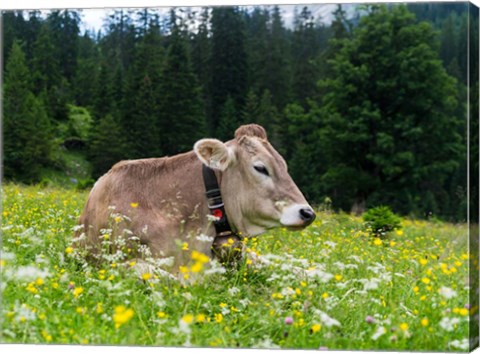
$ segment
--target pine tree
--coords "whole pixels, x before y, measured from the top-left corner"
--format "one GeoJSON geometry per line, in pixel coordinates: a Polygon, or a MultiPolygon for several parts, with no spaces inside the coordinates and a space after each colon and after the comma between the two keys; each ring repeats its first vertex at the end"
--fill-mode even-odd
{"type": "Polygon", "coordinates": [[[174,20],[175,14],[171,13],[172,31],[166,61],[163,68],[160,86],[161,97],[159,111],[159,140],[163,153],[171,155],[190,150],[195,142],[197,140],[205,135],[206,127],[205,115],[200,88],[192,67],[185,37],[174,20]]]}
{"type": "Polygon", "coordinates": [[[263,93],[260,100],[258,108],[258,115],[257,122],[266,129],[267,133],[268,133],[270,142],[275,146],[280,146],[281,140],[280,142],[279,126],[280,124],[278,111],[276,107],[273,102],[273,98],[269,90],[267,88],[263,93]]]}
{"type": "Polygon", "coordinates": [[[203,100],[206,114],[207,117],[211,116],[210,107],[211,109],[210,99],[211,73],[210,59],[211,55],[211,44],[209,31],[210,9],[208,8],[202,8],[199,21],[198,29],[197,33],[194,33],[191,42],[191,47],[192,65],[196,76],[202,89],[203,100]]]}
{"type": "Polygon", "coordinates": [[[124,133],[117,119],[111,114],[107,114],[106,116],[96,120],[95,124],[92,128],[92,132],[90,137],[89,156],[93,169],[92,173],[94,178],[97,178],[108,171],[114,164],[125,158],[125,150],[126,150],[124,133]]]}
{"type": "Polygon", "coordinates": [[[321,83],[326,92],[323,98],[322,107],[312,110],[312,117],[324,122],[321,131],[322,153],[327,156],[328,162],[326,171],[317,170],[327,187],[328,193],[337,193],[337,205],[347,209],[354,204],[389,204],[399,211],[406,213],[422,207],[422,198],[432,191],[439,207],[440,193],[447,177],[458,167],[458,161],[461,151],[461,139],[458,133],[460,121],[453,115],[456,106],[455,89],[455,80],[445,72],[438,57],[438,44],[432,27],[425,23],[417,24],[413,15],[403,6],[396,6],[389,10],[384,6],[375,6],[361,21],[350,39],[346,39],[332,64],[332,77],[321,83]]]}
{"type": "Polygon", "coordinates": [[[211,23],[212,39],[211,68],[212,78],[210,83],[211,107],[210,126],[215,130],[219,125],[220,117],[220,113],[229,95],[234,100],[237,111],[241,111],[243,107],[246,93],[247,93],[247,76],[244,23],[240,11],[237,7],[215,7],[212,11],[211,23]]]}
{"type": "MultiPolygon", "coordinates": [[[[242,115],[242,123],[248,124],[257,122],[259,113],[259,101],[257,96],[254,91],[254,90],[251,89],[248,93],[246,97],[245,107],[244,108],[241,115],[242,115]]],[[[225,111],[225,106],[224,109],[225,111]]]]}
{"type": "Polygon", "coordinates": [[[305,6],[299,14],[295,18],[295,28],[292,48],[293,52],[293,65],[294,69],[293,76],[293,93],[295,101],[300,104],[305,108],[307,107],[307,99],[315,97],[317,90],[317,82],[319,78],[319,71],[315,62],[319,53],[319,47],[315,25],[315,19],[310,10],[305,6]]]}
{"type": "Polygon", "coordinates": [[[35,97],[32,91],[31,75],[27,66],[25,56],[19,43],[14,41],[6,67],[4,99],[4,126],[3,130],[4,142],[4,174],[7,179],[13,179],[25,182],[35,182],[39,180],[41,175],[41,169],[52,162],[51,155],[53,148],[53,137],[49,121],[44,109],[42,102],[35,97]]]}
{"type": "Polygon", "coordinates": [[[236,108],[235,101],[230,97],[228,96],[220,115],[220,124],[217,130],[217,138],[223,141],[227,141],[232,139],[235,131],[238,127],[238,122],[239,120],[236,108]]]}
{"type": "Polygon", "coordinates": [[[267,43],[267,60],[264,62],[267,80],[265,87],[272,94],[272,100],[278,111],[282,111],[286,105],[291,101],[291,80],[292,74],[291,63],[292,59],[290,53],[289,35],[284,25],[279,6],[275,6],[272,11],[270,27],[267,43]]]}
{"type": "Polygon", "coordinates": [[[73,88],[75,99],[77,105],[86,107],[88,106],[92,106],[95,99],[95,85],[99,72],[99,57],[98,48],[90,33],[86,31],[83,36],[79,38],[79,43],[78,64],[74,80],[73,88]]]}
{"type": "Polygon", "coordinates": [[[248,80],[248,87],[256,93],[261,93],[267,87],[267,83],[269,79],[266,64],[267,63],[269,54],[267,49],[268,43],[268,30],[269,14],[268,9],[256,6],[251,13],[246,12],[246,50],[247,54],[248,80]]]}
{"type": "Polygon", "coordinates": [[[63,121],[67,120],[68,111],[67,106],[68,97],[66,88],[68,85],[61,73],[60,67],[58,59],[55,55],[55,48],[52,39],[51,31],[47,24],[43,24],[40,29],[37,39],[33,46],[32,71],[34,87],[33,88],[34,94],[41,95],[46,106],[46,110],[49,117],[57,121],[63,121]]]}
{"type": "Polygon", "coordinates": [[[67,80],[69,82],[73,79],[77,67],[78,45],[79,31],[80,17],[78,13],[74,11],[64,10],[55,10],[50,13],[47,18],[47,21],[53,35],[52,39],[55,50],[54,54],[60,63],[61,73],[67,80]]]}

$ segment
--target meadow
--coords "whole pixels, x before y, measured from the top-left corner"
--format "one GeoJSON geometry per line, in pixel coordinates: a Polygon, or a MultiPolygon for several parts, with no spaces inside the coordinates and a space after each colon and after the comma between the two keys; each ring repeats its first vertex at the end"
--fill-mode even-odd
{"type": "Polygon", "coordinates": [[[466,225],[402,218],[402,228],[381,239],[366,233],[362,219],[351,215],[334,213],[326,209],[319,210],[314,224],[301,233],[279,229],[246,241],[245,261],[235,270],[227,269],[182,244],[180,252],[188,252],[192,262],[181,268],[181,281],[154,272],[136,273],[134,261],[108,257],[98,266],[79,261],[80,255],[71,246],[73,230],[87,197],[87,192],[56,188],[29,187],[8,184],[3,186],[1,273],[2,311],[1,341],[5,343],[43,343],[213,347],[383,350],[468,351],[469,313],[477,310],[468,304],[468,246],[466,225]]]}

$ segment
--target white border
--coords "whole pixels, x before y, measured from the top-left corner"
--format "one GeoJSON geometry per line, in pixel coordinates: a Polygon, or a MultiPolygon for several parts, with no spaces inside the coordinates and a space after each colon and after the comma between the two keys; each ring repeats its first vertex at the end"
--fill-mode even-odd
{"type": "MultiPolygon", "coordinates": [[[[0,5],[0,9],[28,9],[39,8],[43,9],[56,8],[100,8],[123,7],[149,7],[190,6],[194,6],[237,5],[257,5],[261,4],[268,5],[282,5],[297,4],[320,3],[330,4],[343,3],[363,3],[386,2],[430,2],[428,1],[417,1],[413,0],[395,1],[384,1],[372,0],[368,1],[350,0],[329,0],[325,1],[305,0],[215,0],[123,0],[43,0],[39,2],[32,0],[16,0],[14,1],[3,1],[0,5]]],[[[449,0],[435,0],[435,2],[465,2],[467,1],[449,0]]],[[[472,0],[471,2],[480,7],[480,0],[472,0]]]]}
{"type": "MultiPolygon", "coordinates": [[[[212,0],[95,0],[44,0],[40,2],[32,0],[17,0],[13,1],[3,0],[0,4],[0,10],[27,9],[50,9],[61,8],[96,9],[117,7],[144,7],[197,6],[234,5],[281,5],[323,3],[327,4],[346,3],[403,2],[420,2],[415,0],[393,1],[384,1],[372,0],[368,1],[352,0],[321,1],[309,0],[212,0]]],[[[0,344],[0,350],[2,354],[13,354],[34,352],[36,354],[64,354],[67,350],[69,354],[141,354],[154,354],[164,353],[191,354],[195,353],[202,354],[218,353],[239,354],[289,354],[308,353],[304,350],[283,350],[233,349],[199,348],[148,347],[104,346],[56,345],[36,345],[0,344]]],[[[338,353],[356,354],[361,353],[378,353],[374,351],[334,351],[338,353]]],[[[480,0],[471,0],[470,2],[480,7],[480,0]]],[[[435,2],[460,2],[449,0],[435,0],[435,2]]],[[[382,351],[381,354],[392,354],[397,352],[382,351]]],[[[425,354],[430,354],[430,352],[421,352],[425,354]]]]}

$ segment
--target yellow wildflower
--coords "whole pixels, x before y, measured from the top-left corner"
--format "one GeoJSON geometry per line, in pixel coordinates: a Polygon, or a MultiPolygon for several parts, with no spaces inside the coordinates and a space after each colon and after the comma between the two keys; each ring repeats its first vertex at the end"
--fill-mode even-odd
{"type": "Polygon", "coordinates": [[[375,238],[374,242],[373,242],[375,246],[379,246],[382,245],[382,240],[378,238],[375,238]]]}
{"type": "Polygon", "coordinates": [[[426,277],[423,277],[421,281],[425,284],[429,284],[430,283],[430,279],[426,277]]]}
{"type": "Polygon", "coordinates": [[[191,268],[191,272],[193,273],[197,273],[201,271],[203,267],[203,264],[201,262],[197,261],[191,268]]]}
{"type": "Polygon", "coordinates": [[[399,326],[399,328],[403,331],[407,331],[409,327],[407,323],[401,323],[399,326]]]}
{"type": "Polygon", "coordinates": [[[202,253],[195,250],[193,251],[192,252],[191,259],[195,261],[197,261],[201,263],[205,263],[209,262],[209,257],[202,253]]]}
{"type": "Polygon", "coordinates": [[[76,287],[73,292],[74,297],[76,298],[83,293],[84,289],[81,287],[76,287]]]}
{"type": "Polygon", "coordinates": [[[193,321],[194,320],[194,316],[191,314],[186,314],[182,317],[181,321],[187,324],[191,324],[193,321]]]}
{"type": "Polygon", "coordinates": [[[420,322],[423,327],[424,327],[428,326],[429,322],[428,318],[423,318],[420,322]]]}
{"type": "Polygon", "coordinates": [[[396,230],[395,232],[398,236],[402,236],[404,234],[403,230],[396,230]]]}
{"type": "Polygon", "coordinates": [[[96,310],[95,310],[97,314],[99,314],[103,313],[104,309],[103,311],[103,304],[101,303],[97,303],[96,310]]]}
{"type": "Polygon", "coordinates": [[[125,306],[121,305],[114,308],[114,315],[112,316],[115,326],[117,329],[122,325],[126,323],[133,317],[134,313],[135,312],[131,309],[127,309],[125,306]]]}
{"type": "Polygon", "coordinates": [[[75,250],[71,247],[67,247],[65,250],[65,252],[68,254],[70,254],[75,250]]]}
{"type": "Polygon", "coordinates": [[[167,316],[167,314],[166,313],[162,311],[158,311],[157,314],[158,317],[161,318],[166,318],[167,316]]]}
{"type": "Polygon", "coordinates": [[[314,324],[311,328],[312,333],[318,333],[316,332],[320,331],[321,327],[321,324],[314,324]]]}
{"type": "Polygon", "coordinates": [[[134,202],[130,203],[130,206],[135,209],[136,208],[137,208],[139,204],[137,203],[134,202]]]}
{"type": "Polygon", "coordinates": [[[44,280],[43,279],[39,277],[35,282],[36,285],[39,286],[43,285],[44,284],[44,280]]]}
{"type": "Polygon", "coordinates": [[[206,320],[206,316],[203,314],[198,314],[196,317],[196,321],[200,323],[204,322],[206,320]]]}
{"type": "Polygon", "coordinates": [[[152,278],[152,274],[150,273],[143,273],[141,277],[143,279],[141,280],[147,281],[152,278]]]}
{"type": "Polygon", "coordinates": [[[215,320],[217,323],[221,323],[223,320],[223,315],[220,313],[216,314],[215,315],[215,320]]]}

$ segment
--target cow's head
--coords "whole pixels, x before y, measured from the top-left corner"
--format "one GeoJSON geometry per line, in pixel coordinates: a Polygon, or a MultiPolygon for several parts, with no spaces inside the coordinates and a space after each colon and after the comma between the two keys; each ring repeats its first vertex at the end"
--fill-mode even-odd
{"type": "Polygon", "coordinates": [[[244,234],[253,236],[275,227],[285,227],[296,230],[302,229],[312,223],[315,218],[315,213],[288,173],[286,162],[278,152],[268,143],[266,132],[261,126],[254,124],[241,126],[235,133],[235,138],[225,143],[215,139],[202,139],[195,144],[194,150],[201,161],[211,168],[221,171],[220,186],[229,220],[232,226],[244,234]]]}

